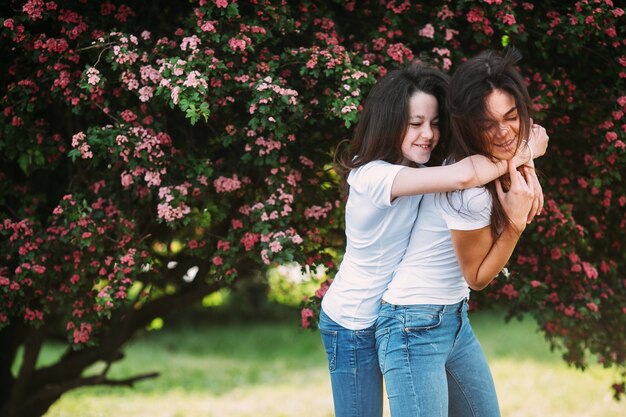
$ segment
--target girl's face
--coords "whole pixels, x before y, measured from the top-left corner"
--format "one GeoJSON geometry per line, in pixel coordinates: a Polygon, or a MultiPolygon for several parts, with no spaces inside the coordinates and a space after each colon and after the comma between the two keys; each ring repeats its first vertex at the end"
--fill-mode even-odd
{"type": "Polygon", "coordinates": [[[490,154],[496,158],[502,160],[507,160],[513,157],[519,145],[519,137],[520,121],[514,97],[509,93],[499,89],[494,89],[486,99],[486,109],[497,124],[489,134],[490,154]]]}
{"type": "Polygon", "coordinates": [[[408,166],[411,162],[422,164],[426,163],[430,158],[432,152],[439,140],[438,102],[434,96],[421,92],[417,92],[410,97],[409,102],[409,124],[401,146],[401,150],[404,158],[402,164],[408,166]]]}

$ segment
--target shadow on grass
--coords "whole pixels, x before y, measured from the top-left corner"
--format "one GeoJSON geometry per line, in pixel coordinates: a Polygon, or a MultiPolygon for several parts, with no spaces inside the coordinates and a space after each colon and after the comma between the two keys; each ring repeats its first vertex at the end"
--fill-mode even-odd
{"type": "MultiPolygon", "coordinates": [[[[138,374],[155,371],[161,373],[161,377],[139,383],[132,389],[119,389],[107,387],[95,387],[77,390],[74,395],[94,395],[112,393],[124,396],[139,393],[153,394],[173,390],[181,390],[185,392],[201,392],[214,395],[223,395],[234,389],[259,385],[286,384],[305,384],[314,376],[320,380],[326,377],[326,359],[318,332],[302,330],[295,319],[276,322],[227,322],[223,323],[177,320],[159,331],[147,332],[128,345],[125,359],[113,365],[109,374],[110,378],[124,378],[138,374]]],[[[470,316],[477,335],[489,360],[506,359],[544,363],[556,363],[561,361],[559,353],[550,352],[548,345],[537,330],[534,321],[530,318],[505,324],[503,312],[486,310],[474,313],[470,316]]],[[[51,362],[61,354],[62,345],[46,345],[41,363],[51,362]]],[[[96,364],[86,374],[99,373],[103,368],[104,364],[96,364]]]]}

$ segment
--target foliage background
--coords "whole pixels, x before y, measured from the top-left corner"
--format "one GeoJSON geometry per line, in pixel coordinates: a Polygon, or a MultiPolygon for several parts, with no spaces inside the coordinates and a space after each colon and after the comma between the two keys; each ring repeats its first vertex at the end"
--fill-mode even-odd
{"type": "MultiPolygon", "coordinates": [[[[626,192],[622,175],[626,163],[624,11],[610,0],[588,0],[573,2],[525,2],[501,0],[424,2],[398,1],[201,1],[183,2],[143,1],[6,1],[0,8],[2,116],[0,120],[0,328],[2,405],[11,408],[28,396],[48,405],[69,389],[83,385],[132,383],[107,379],[108,366],[97,379],[81,377],[82,370],[99,359],[111,364],[121,357],[125,342],[136,332],[167,311],[197,302],[218,290],[264,283],[268,266],[296,262],[311,271],[323,265],[331,276],[343,250],[342,199],[331,161],[336,147],[358,119],[359,105],[374,81],[388,70],[416,59],[452,72],[456,64],[483,49],[513,45],[525,55],[520,67],[527,80],[537,120],[548,129],[551,139],[550,155],[539,161],[546,197],[546,211],[529,227],[512,260],[509,272],[477,299],[482,303],[504,302],[512,316],[529,312],[567,362],[585,368],[590,358],[623,371],[614,393],[624,393],[626,292],[624,243],[626,192]],[[34,366],[43,341],[63,337],[69,349],[59,362],[40,369],[34,366]],[[20,346],[24,346],[24,362],[15,376],[9,371],[20,346]]],[[[315,324],[315,309],[326,282],[303,310],[303,326],[315,324]]]]}

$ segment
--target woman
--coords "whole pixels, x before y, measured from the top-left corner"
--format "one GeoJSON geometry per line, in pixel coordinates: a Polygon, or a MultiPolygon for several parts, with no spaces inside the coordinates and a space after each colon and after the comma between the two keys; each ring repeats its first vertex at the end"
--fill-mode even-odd
{"type": "Polygon", "coordinates": [[[485,52],[461,64],[453,75],[447,100],[451,126],[450,161],[460,160],[470,155],[483,155],[493,159],[508,160],[510,184],[505,193],[500,179],[481,187],[445,194],[424,195],[404,258],[397,267],[385,293],[376,326],[377,348],[393,417],[412,416],[500,416],[494,384],[485,357],[468,320],[467,305],[470,289],[480,290],[486,287],[507,263],[527,222],[533,203],[534,181],[528,171],[523,175],[515,169],[512,159],[531,127],[529,112],[530,100],[523,79],[514,66],[520,56],[515,50],[509,50],[504,56],[492,51],[485,52]]]}
{"type": "MultiPolygon", "coordinates": [[[[349,151],[340,161],[347,172],[349,193],[346,205],[346,225],[347,247],[340,268],[322,302],[319,326],[329,363],[336,416],[382,416],[382,382],[375,345],[374,328],[382,295],[407,246],[411,227],[417,215],[421,194],[448,191],[478,186],[493,180],[506,172],[506,163],[494,162],[482,155],[476,155],[442,167],[417,167],[428,162],[437,143],[446,141],[448,127],[444,101],[450,79],[444,72],[414,64],[406,69],[392,71],[378,81],[369,93],[349,151]]],[[[547,137],[543,128],[536,126],[530,141],[537,157],[543,155],[547,145],[547,137]]],[[[516,166],[529,161],[530,151],[525,146],[515,157],[516,166]]],[[[539,210],[541,203],[537,200],[534,210],[539,210]]]]}

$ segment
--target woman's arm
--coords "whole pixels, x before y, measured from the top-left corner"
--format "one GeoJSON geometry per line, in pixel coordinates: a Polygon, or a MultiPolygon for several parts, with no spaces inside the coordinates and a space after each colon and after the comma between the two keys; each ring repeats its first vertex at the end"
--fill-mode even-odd
{"type": "Polygon", "coordinates": [[[481,290],[489,284],[507,263],[526,225],[527,217],[532,205],[534,196],[533,185],[528,173],[525,178],[515,168],[510,161],[509,166],[509,173],[511,177],[511,187],[508,192],[504,193],[499,181],[496,182],[498,196],[510,220],[500,235],[494,240],[489,227],[469,231],[451,230],[452,242],[463,274],[470,287],[475,290],[481,290]]]}
{"type": "MultiPolygon", "coordinates": [[[[436,167],[415,168],[407,167],[399,171],[394,180],[391,191],[391,200],[401,196],[453,191],[470,188],[486,184],[505,174],[507,170],[507,161],[494,162],[482,155],[473,155],[451,165],[436,167]]],[[[544,154],[547,146],[548,138],[544,128],[538,125],[533,125],[528,145],[520,147],[512,161],[515,167],[521,166],[529,161],[531,156],[538,157],[544,154]]]]}

